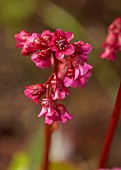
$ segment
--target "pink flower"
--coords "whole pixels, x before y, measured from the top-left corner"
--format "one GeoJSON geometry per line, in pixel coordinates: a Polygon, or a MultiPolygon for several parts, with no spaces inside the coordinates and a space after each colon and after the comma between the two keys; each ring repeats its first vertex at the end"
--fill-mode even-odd
{"type": "Polygon", "coordinates": [[[62,100],[66,97],[65,96],[70,94],[68,90],[64,85],[61,79],[56,76],[58,75],[54,75],[54,76],[50,83],[51,89],[51,96],[53,100],[59,99],[62,100]]]}
{"type": "Polygon", "coordinates": [[[16,34],[15,33],[15,38],[17,42],[16,44],[16,48],[21,48],[25,45],[26,39],[30,36],[32,35],[28,33],[24,30],[23,29],[20,33],[16,34]]]}
{"type": "Polygon", "coordinates": [[[29,98],[30,98],[37,104],[38,103],[40,98],[45,92],[45,88],[43,84],[35,84],[37,85],[32,85],[24,87],[27,89],[25,91],[24,89],[24,94],[29,98]]]}
{"type": "Polygon", "coordinates": [[[109,34],[110,32],[116,34],[117,34],[121,33],[121,17],[118,17],[109,25],[108,30],[109,34]]]}
{"type": "Polygon", "coordinates": [[[74,60],[79,60],[77,61],[81,60],[85,62],[86,62],[88,58],[88,54],[91,52],[92,48],[90,44],[86,43],[83,42],[83,41],[79,41],[73,44],[75,49],[74,53],[71,55],[71,58],[74,60]]]}
{"type": "Polygon", "coordinates": [[[85,87],[86,84],[88,79],[90,78],[92,74],[90,70],[84,75],[85,76],[80,77],[77,79],[79,82],[79,87],[85,87]]]}
{"type": "Polygon", "coordinates": [[[118,38],[117,35],[113,34],[114,33],[109,33],[106,38],[102,46],[104,48],[109,47],[107,46],[112,47],[116,47],[118,39],[116,38],[118,38]]]}
{"type": "Polygon", "coordinates": [[[67,120],[72,119],[72,116],[68,113],[66,109],[62,104],[59,104],[55,103],[52,99],[45,97],[47,98],[43,98],[42,101],[42,109],[38,116],[38,117],[45,116],[45,123],[47,124],[51,124],[55,121],[60,121],[61,123],[65,123],[67,120]]]}
{"type": "Polygon", "coordinates": [[[65,86],[68,87],[70,86],[71,87],[75,88],[79,86],[79,82],[78,82],[76,78],[75,80],[75,72],[74,68],[70,68],[68,67],[65,75],[63,81],[65,86]]]}
{"type": "Polygon", "coordinates": [[[106,58],[108,60],[112,60],[112,61],[116,59],[115,53],[115,49],[107,46],[104,51],[104,52],[100,54],[101,59],[102,58],[106,58]]]}
{"type": "Polygon", "coordinates": [[[120,53],[121,51],[121,17],[119,17],[115,19],[109,26],[108,30],[108,34],[103,44],[103,48],[105,48],[104,52],[99,56],[102,58],[106,58],[108,60],[114,60],[116,59],[115,52],[119,51],[120,53]]]}
{"type": "Polygon", "coordinates": [[[37,50],[43,48],[41,49],[47,48],[47,44],[46,43],[41,36],[41,34],[36,33],[32,33],[32,35],[27,38],[26,42],[23,47],[22,52],[21,50],[22,55],[26,55],[31,54],[31,53],[36,51],[37,50]]]}
{"type": "Polygon", "coordinates": [[[78,79],[76,78],[81,77],[88,73],[93,67],[85,62],[81,65],[82,64],[78,64],[74,67],[75,69],[75,79],[78,79]]]}
{"type": "Polygon", "coordinates": [[[86,79],[86,77],[89,72],[91,72],[91,69],[94,68],[90,65],[84,62],[84,65],[81,65],[81,64],[74,68],[75,67],[68,68],[70,67],[68,67],[65,75],[63,81],[65,86],[68,87],[69,87],[69,86],[74,88],[79,87],[80,87],[86,84],[87,77],[86,79]]]}
{"type": "Polygon", "coordinates": [[[44,30],[46,31],[43,31],[41,35],[44,40],[48,43],[52,40],[53,33],[48,30],[44,30]]]}
{"type": "Polygon", "coordinates": [[[50,53],[50,52],[46,50],[42,50],[39,52],[37,52],[33,54],[31,58],[33,62],[34,62],[37,67],[42,68],[49,68],[51,64],[50,53]]]}
{"type": "Polygon", "coordinates": [[[72,115],[68,113],[65,107],[63,106],[65,105],[59,104],[58,104],[56,108],[56,109],[58,112],[60,116],[60,119],[61,123],[65,123],[68,121],[66,120],[71,120],[72,119],[72,115]]]}
{"type": "Polygon", "coordinates": [[[58,29],[57,29],[55,33],[53,33],[52,39],[49,43],[50,47],[52,51],[55,51],[55,54],[56,58],[60,60],[61,59],[65,56],[63,55],[70,55],[74,52],[74,48],[72,44],[69,44],[70,40],[75,36],[70,32],[63,32],[62,30],[58,29]]]}

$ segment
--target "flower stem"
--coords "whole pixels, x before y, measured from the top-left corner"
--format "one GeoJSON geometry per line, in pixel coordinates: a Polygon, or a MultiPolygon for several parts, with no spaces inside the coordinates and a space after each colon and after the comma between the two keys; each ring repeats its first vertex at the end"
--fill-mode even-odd
{"type": "MultiPolygon", "coordinates": [[[[48,170],[49,168],[49,155],[51,140],[52,133],[53,131],[58,129],[59,127],[58,122],[55,122],[51,125],[45,124],[45,144],[44,157],[42,165],[42,170],[48,170]]],[[[46,97],[49,97],[49,84],[48,84],[53,76],[54,76],[54,74],[58,72],[58,61],[53,54],[54,60],[54,66],[53,73],[45,84],[47,89],[46,97]]]]}
{"type": "Polygon", "coordinates": [[[42,166],[42,170],[48,170],[49,166],[49,154],[51,139],[51,125],[49,125],[45,124],[45,147],[44,154],[44,158],[42,166]]]}
{"type": "Polygon", "coordinates": [[[117,97],[115,104],[113,113],[109,124],[105,139],[104,144],[103,146],[101,155],[99,163],[99,168],[105,168],[108,157],[110,150],[111,145],[115,134],[115,131],[117,127],[120,115],[121,107],[121,81],[120,84],[118,92],[117,97]]]}

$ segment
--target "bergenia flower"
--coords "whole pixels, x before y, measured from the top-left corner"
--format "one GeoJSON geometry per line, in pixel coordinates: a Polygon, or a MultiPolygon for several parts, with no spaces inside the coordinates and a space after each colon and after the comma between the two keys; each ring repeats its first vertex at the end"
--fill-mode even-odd
{"type": "Polygon", "coordinates": [[[91,52],[92,48],[90,44],[88,43],[84,43],[83,41],[80,41],[76,42],[72,45],[74,45],[74,50],[75,48],[73,55],[72,53],[71,58],[73,58],[73,60],[83,60],[81,61],[86,62],[88,58],[88,54],[91,52]]]}
{"type": "Polygon", "coordinates": [[[45,88],[43,84],[37,84],[28,86],[24,87],[26,88],[24,91],[24,93],[27,97],[31,99],[37,104],[38,103],[40,98],[45,92],[45,88]]]}
{"type": "Polygon", "coordinates": [[[102,53],[101,53],[100,57],[102,58],[106,58],[108,60],[115,60],[116,58],[115,54],[117,51],[121,52],[121,17],[116,18],[109,26],[108,29],[108,34],[102,46],[104,48],[104,52],[102,53]]]}
{"type": "Polygon", "coordinates": [[[85,86],[87,82],[87,81],[91,76],[92,74],[90,69],[84,76],[80,77],[79,76],[77,80],[79,83],[78,82],[79,87],[85,87],[85,86]]]}
{"type": "Polygon", "coordinates": [[[59,99],[62,100],[66,97],[65,96],[70,94],[68,90],[64,85],[61,79],[56,76],[58,75],[54,75],[54,76],[50,83],[51,89],[51,96],[53,100],[59,99]]]}
{"type": "Polygon", "coordinates": [[[69,87],[69,86],[74,88],[78,87],[82,87],[82,83],[83,81],[81,80],[85,80],[83,84],[83,85],[87,82],[86,80],[88,79],[85,79],[87,74],[92,71],[91,70],[93,67],[90,65],[84,62],[84,63],[82,66],[81,64],[76,66],[75,68],[73,67],[69,68],[71,67],[68,67],[65,75],[63,81],[65,86],[68,87],[69,87]]]}
{"type": "MultiPolygon", "coordinates": [[[[56,100],[63,100],[66,96],[70,94],[67,87],[73,87],[73,88],[85,86],[86,82],[91,75],[92,66],[86,63],[88,59],[88,56],[92,48],[90,44],[80,41],[70,44],[70,42],[74,36],[74,34],[70,32],[65,32],[59,29],[54,32],[50,32],[49,30],[46,30],[41,33],[34,33],[30,34],[23,30],[19,33],[14,36],[17,42],[16,47],[18,48],[22,48],[21,51],[22,55],[27,55],[32,54],[31,59],[35,64],[39,68],[49,68],[52,64],[54,67],[54,71],[52,74],[44,84],[38,84],[26,86],[24,93],[27,97],[31,99],[37,104],[44,93],[45,95],[41,102],[42,108],[38,116],[38,117],[45,116],[45,123],[51,125],[54,121],[58,121],[64,124],[68,120],[72,119],[72,116],[67,112],[66,108],[62,104],[58,104],[56,100]]],[[[114,49],[114,45],[116,45],[115,48],[121,51],[120,45],[121,43],[121,32],[119,37],[115,34],[110,32],[110,35],[105,42],[105,47],[114,49]]],[[[109,52],[113,55],[113,51],[111,51],[106,51],[106,55],[109,55],[109,52]]]]}
{"type": "Polygon", "coordinates": [[[34,62],[37,67],[42,68],[49,68],[51,64],[50,54],[51,55],[49,51],[45,50],[41,50],[40,52],[37,52],[33,54],[31,58],[33,62],[34,62]]]}
{"type": "Polygon", "coordinates": [[[60,116],[60,119],[61,123],[65,123],[68,121],[66,120],[71,120],[72,119],[72,115],[69,113],[67,111],[64,105],[60,104],[58,104],[56,108],[56,109],[58,112],[60,116]]]}
{"type": "Polygon", "coordinates": [[[47,44],[46,43],[41,36],[41,34],[36,33],[32,33],[32,35],[27,38],[26,42],[23,47],[22,52],[21,50],[22,55],[27,55],[32,53],[39,49],[46,48],[47,48],[47,44]]]}
{"type": "Polygon", "coordinates": [[[23,29],[20,33],[16,34],[15,33],[15,38],[17,42],[16,44],[16,48],[21,48],[25,45],[26,39],[30,36],[32,35],[28,33],[24,30],[23,29]]]}
{"type": "Polygon", "coordinates": [[[63,79],[63,80],[65,87],[73,87],[74,88],[79,87],[79,82],[78,82],[76,78],[75,80],[75,72],[74,68],[72,68],[68,67],[65,75],[63,79]]]}
{"type": "Polygon", "coordinates": [[[41,34],[41,36],[47,44],[48,43],[52,40],[53,33],[48,30],[43,31],[41,34]]]}
{"type": "Polygon", "coordinates": [[[55,121],[60,121],[61,123],[65,123],[67,120],[72,119],[72,116],[68,113],[66,109],[62,104],[58,104],[56,103],[51,99],[47,97],[45,98],[43,98],[42,101],[42,109],[38,116],[38,117],[45,116],[45,123],[47,124],[51,124],[55,121]]]}
{"type": "Polygon", "coordinates": [[[74,67],[75,71],[75,79],[78,79],[76,78],[81,77],[85,75],[85,73],[86,75],[88,71],[89,72],[93,67],[85,62],[82,64],[78,64],[74,67]]]}
{"type": "Polygon", "coordinates": [[[70,41],[74,36],[75,35],[70,32],[63,32],[62,30],[58,29],[57,29],[55,33],[53,33],[52,39],[49,43],[51,50],[55,52],[55,54],[56,58],[60,60],[61,59],[65,56],[63,55],[69,56],[67,55],[71,55],[74,51],[74,46],[71,44],[69,44],[70,41]]]}

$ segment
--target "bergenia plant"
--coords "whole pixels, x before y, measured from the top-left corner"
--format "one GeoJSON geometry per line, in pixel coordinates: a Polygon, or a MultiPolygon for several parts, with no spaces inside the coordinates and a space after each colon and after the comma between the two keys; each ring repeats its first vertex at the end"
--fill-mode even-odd
{"type": "MultiPolygon", "coordinates": [[[[108,127],[104,143],[101,154],[100,158],[99,167],[100,168],[103,170],[105,169],[102,169],[107,167],[107,162],[111,146],[115,133],[118,123],[120,117],[121,107],[121,81],[119,87],[119,88],[115,104],[114,109],[111,120],[110,119],[109,127],[108,127]]],[[[118,17],[109,25],[108,30],[108,34],[105,41],[104,40],[103,46],[105,49],[105,51],[99,56],[102,58],[106,58],[108,60],[115,60],[116,58],[115,54],[117,51],[121,52],[121,17],[118,17]]],[[[113,168],[117,170],[121,168],[113,168]]]]}
{"type": "Polygon", "coordinates": [[[45,159],[43,163],[43,170],[48,170],[48,157],[51,133],[50,126],[58,122],[62,123],[66,123],[67,121],[72,119],[72,115],[68,112],[66,108],[63,104],[59,104],[59,100],[64,100],[66,96],[70,94],[68,87],[72,87],[74,88],[79,87],[83,87],[86,85],[87,81],[91,75],[92,66],[87,63],[88,56],[92,49],[91,45],[82,41],[71,43],[71,41],[74,37],[74,34],[71,32],[65,32],[59,29],[54,32],[50,32],[49,30],[44,31],[41,33],[28,33],[24,30],[14,36],[17,42],[16,47],[21,49],[21,54],[25,56],[31,55],[31,59],[34,63],[39,69],[48,68],[52,66],[54,67],[53,72],[45,83],[41,85],[41,81],[36,84],[27,86],[26,85],[24,93],[27,97],[32,99],[37,105],[42,97],[41,104],[42,108],[38,115],[39,119],[40,117],[44,116],[45,120],[46,128],[46,142],[45,155],[45,159]]]}

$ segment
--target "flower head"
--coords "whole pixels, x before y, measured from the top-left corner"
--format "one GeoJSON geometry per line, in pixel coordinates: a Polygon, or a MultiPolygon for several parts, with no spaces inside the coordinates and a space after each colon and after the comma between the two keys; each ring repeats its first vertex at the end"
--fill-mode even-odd
{"type": "Polygon", "coordinates": [[[62,30],[58,29],[57,29],[55,33],[53,33],[52,39],[49,43],[51,50],[55,52],[55,54],[56,58],[60,60],[61,59],[65,56],[63,55],[70,55],[74,52],[74,48],[72,44],[69,44],[70,40],[75,36],[70,32],[63,32],[62,30]]]}
{"type": "MultiPolygon", "coordinates": [[[[21,49],[22,55],[27,55],[32,54],[31,59],[35,64],[39,68],[49,68],[51,65],[55,67],[52,74],[44,84],[38,84],[27,86],[25,88],[24,93],[27,97],[31,99],[37,104],[41,96],[45,94],[44,99],[43,97],[41,102],[42,108],[38,116],[39,117],[44,116],[46,124],[51,124],[55,121],[60,121],[58,122],[65,123],[73,117],[69,114],[64,105],[57,103],[57,100],[64,100],[65,96],[70,94],[67,87],[73,87],[73,88],[86,86],[85,85],[88,79],[91,75],[91,71],[92,67],[91,65],[87,64],[88,56],[92,48],[90,44],[80,41],[70,44],[70,42],[74,36],[74,34],[70,32],[65,32],[58,28],[55,32],[51,32],[48,30],[46,30],[41,33],[34,33],[30,34],[25,31],[21,31],[20,33],[15,35],[15,38],[17,42],[16,47],[21,49]]],[[[120,48],[121,40],[121,33],[119,37],[118,34],[110,33],[110,35],[105,42],[104,47],[113,49],[115,44],[116,49],[121,51],[121,46],[120,48]]],[[[105,53],[109,55],[110,50],[105,53]]]]}
{"type": "Polygon", "coordinates": [[[24,91],[24,93],[27,97],[32,99],[36,104],[38,103],[40,98],[45,92],[45,88],[43,84],[37,84],[28,86],[24,87],[26,88],[24,91]]]}

